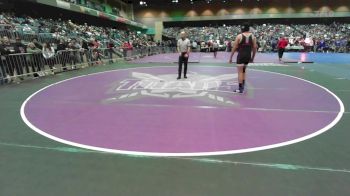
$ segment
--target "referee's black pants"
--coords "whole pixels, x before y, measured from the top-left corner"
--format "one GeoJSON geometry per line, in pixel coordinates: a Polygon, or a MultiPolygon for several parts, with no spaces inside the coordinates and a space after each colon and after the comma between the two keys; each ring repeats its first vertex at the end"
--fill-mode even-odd
{"type": "Polygon", "coordinates": [[[278,54],[279,58],[282,58],[285,50],[284,48],[279,48],[278,50],[278,54]]]}
{"type": "Polygon", "coordinates": [[[187,74],[188,58],[188,57],[183,56],[187,53],[182,53],[180,57],[179,55],[178,68],[178,76],[180,79],[182,72],[182,64],[184,64],[184,76],[188,75],[187,74]]]}

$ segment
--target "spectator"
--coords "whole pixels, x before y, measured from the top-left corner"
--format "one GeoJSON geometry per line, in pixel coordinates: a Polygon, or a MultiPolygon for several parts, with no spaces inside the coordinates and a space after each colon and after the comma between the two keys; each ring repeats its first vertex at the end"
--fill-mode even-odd
{"type": "Polygon", "coordinates": [[[81,46],[79,42],[78,42],[74,37],[68,45],[68,49],[69,47],[70,53],[69,60],[72,66],[72,69],[76,69],[76,63],[77,63],[81,60],[80,57],[80,51],[82,47],[81,46]]]}
{"type": "Polygon", "coordinates": [[[277,44],[278,50],[278,54],[279,60],[281,63],[283,55],[286,47],[287,47],[288,43],[289,42],[285,39],[287,38],[281,37],[277,44]]]}
{"type": "Polygon", "coordinates": [[[97,39],[92,39],[92,41],[90,45],[91,46],[92,56],[93,62],[97,63],[95,64],[101,64],[99,63],[103,64],[102,57],[102,55],[99,49],[100,48],[100,44],[97,39]]]}
{"type": "Polygon", "coordinates": [[[3,36],[3,44],[2,46],[4,51],[3,52],[3,58],[5,63],[5,67],[7,67],[8,75],[9,73],[8,77],[10,77],[9,81],[12,81],[12,77],[14,77],[14,72],[16,68],[17,74],[21,73],[19,67],[14,64],[14,57],[10,55],[15,53],[15,49],[14,44],[11,44],[9,38],[5,36],[4,38],[3,36]]]}
{"type": "Polygon", "coordinates": [[[114,47],[115,47],[114,43],[110,38],[108,45],[107,49],[108,47],[108,53],[110,61],[108,62],[113,63],[113,54],[116,54],[115,50],[114,52],[114,47]]]}
{"type": "Polygon", "coordinates": [[[54,74],[54,71],[52,70],[57,69],[54,66],[54,61],[55,51],[53,47],[52,47],[50,43],[44,43],[43,46],[42,50],[42,54],[45,60],[45,64],[49,66],[51,73],[54,74]]]}
{"type": "Polygon", "coordinates": [[[38,41],[37,39],[33,39],[32,42],[33,43],[35,44],[36,48],[40,49],[41,50],[42,50],[42,46],[38,41]]]}
{"type": "Polygon", "coordinates": [[[9,82],[8,81],[9,77],[8,73],[8,69],[5,56],[7,53],[3,45],[3,43],[1,39],[0,42],[0,58],[1,56],[0,63],[0,68],[1,80],[1,84],[9,82]]]}
{"type": "MultiPolygon", "coordinates": [[[[133,48],[133,47],[130,42],[131,41],[128,41],[124,42],[122,47],[123,51],[124,58],[132,57],[131,56],[131,51],[133,48]]],[[[149,46],[152,46],[150,43],[149,46]]]]}
{"type": "Polygon", "coordinates": [[[23,65],[26,69],[27,74],[28,73],[30,72],[29,69],[25,56],[26,50],[26,46],[24,45],[19,37],[17,37],[14,46],[14,53],[21,54],[23,55],[17,55],[13,56],[13,62],[16,62],[16,67],[17,75],[19,75],[21,76],[20,79],[23,80],[23,65]]]}
{"type": "Polygon", "coordinates": [[[62,70],[65,71],[67,70],[66,64],[67,64],[69,56],[68,57],[68,52],[66,51],[68,46],[67,45],[66,43],[62,38],[57,46],[57,57],[60,64],[61,62],[62,68],[62,70]]]}
{"type": "Polygon", "coordinates": [[[31,66],[34,78],[35,77],[39,77],[39,74],[37,72],[41,71],[41,67],[39,63],[40,61],[40,54],[41,50],[35,46],[36,45],[32,42],[28,44],[27,49],[27,53],[31,54],[29,55],[28,55],[26,59],[29,65],[31,66]]]}

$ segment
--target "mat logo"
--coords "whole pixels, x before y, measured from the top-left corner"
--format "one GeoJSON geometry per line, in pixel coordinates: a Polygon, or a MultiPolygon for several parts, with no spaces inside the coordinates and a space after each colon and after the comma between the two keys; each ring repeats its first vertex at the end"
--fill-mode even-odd
{"type": "Polygon", "coordinates": [[[107,92],[114,95],[114,97],[104,100],[104,103],[110,103],[118,101],[122,101],[133,100],[142,97],[153,97],[169,99],[194,98],[204,98],[207,100],[213,101],[217,103],[228,105],[235,105],[235,102],[231,101],[233,89],[237,87],[237,74],[227,74],[215,76],[203,75],[195,73],[189,74],[188,79],[176,80],[177,75],[172,74],[164,75],[154,75],[146,73],[132,72],[132,78],[115,83],[112,88],[107,92]],[[222,96],[218,96],[216,92],[222,92],[219,94],[230,93],[230,95],[226,98],[222,96]]]}

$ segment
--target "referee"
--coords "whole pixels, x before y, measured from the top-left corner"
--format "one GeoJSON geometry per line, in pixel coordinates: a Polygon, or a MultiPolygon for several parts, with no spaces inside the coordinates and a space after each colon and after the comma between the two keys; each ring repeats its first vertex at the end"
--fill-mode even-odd
{"type": "Polygon", "coordinates": [[[238,77],[239,87],[235,92],[239,93],[243,93],[244,91],[246,76],[246,69],[248,65],[248,63],[253,62],[257,51],[257,44],[256,39],[252,33],[250,31],[250,26],[246,24],[242,26],[242,33],[237,36],[233,44],[232,52],[230,58],[229,63],[232,63],[232,59],[235,52],[238,51],[237,61],[238,77]]]}
{"type": "Polygon", "coordinates": [[[186,39],[186,34],[185,32],[181,32],[180,35],[181,38],[178,40],[177,45],[177,50],[179,53],[178,72],[178,80],[181,79],[182,69],[182,64],[184,64],[184,76],[185,80],[187,77],[187,69],[188,61],[191,45],[190,41],[187,37],[186,39]]]}

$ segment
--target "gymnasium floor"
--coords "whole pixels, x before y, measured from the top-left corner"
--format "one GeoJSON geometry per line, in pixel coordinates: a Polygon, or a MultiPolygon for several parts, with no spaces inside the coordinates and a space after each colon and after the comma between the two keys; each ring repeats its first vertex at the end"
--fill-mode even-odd
{"type": "Polygon", "coordinates": [[[131,62],[122,62],[111,65],[92,67],[16,84],[0,86],[1,115],[0,120],[0,195],[148,195],[152,196],[259,195],[349,195],[350,169],[349,116],[350,92],[350,54],[323,54],[285,53],[285,60],[293,63],[279,64],[275,59],[275,54],[259,54],[248,72],[248,90],[243,96],[230,93],[236,84],[230,80],[236,77],[233,65],[226,64],[228,53],[219,53],[218,59],[213,59],[210,53],[194,54],[190,58],[189,80],[177,83],[173,78],[177,68],[175,54],[153,56],[131,62]],[[312,61],[316,63],[297,63],[301,61],[312,61]]]}

